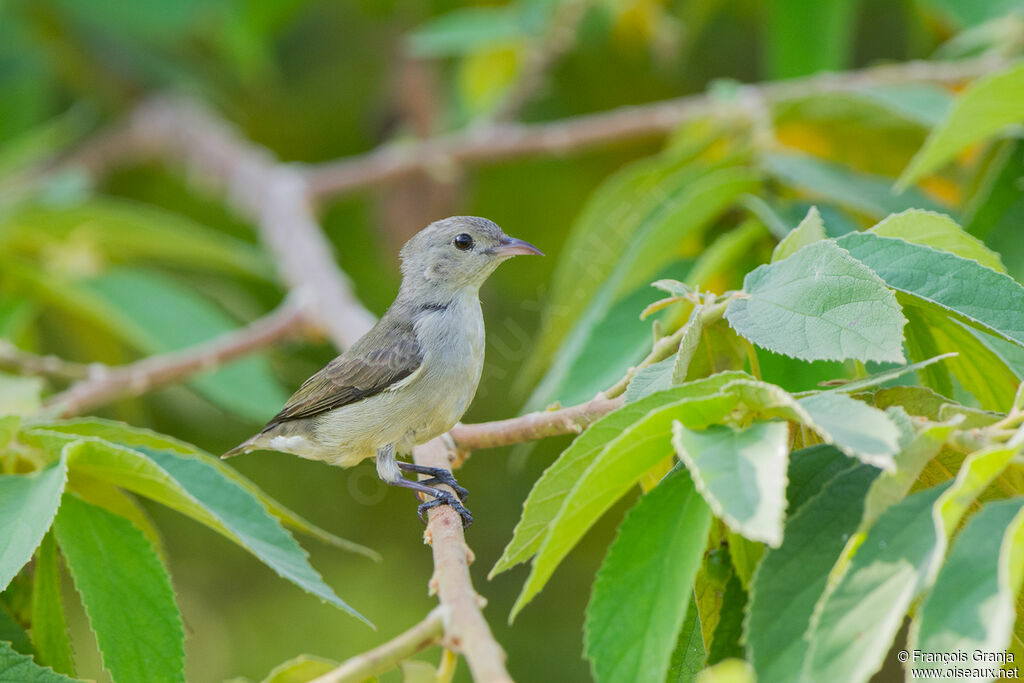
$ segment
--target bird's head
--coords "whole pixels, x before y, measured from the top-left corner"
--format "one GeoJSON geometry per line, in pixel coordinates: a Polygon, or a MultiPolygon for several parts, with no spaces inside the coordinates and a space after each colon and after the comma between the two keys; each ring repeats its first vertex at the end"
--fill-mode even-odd
{"type": "Polygon", "coordinates": [[[458,290],[479,288],[500,263],[514,256],[530,254],[543,255],[541,251],[529,243],[506,235],[498,225],[488,219],[468,216],[457,216],[436,221],[412,237],[401,249],[403,288],[430,288],[439,294],[453,294],[458,290]]]}

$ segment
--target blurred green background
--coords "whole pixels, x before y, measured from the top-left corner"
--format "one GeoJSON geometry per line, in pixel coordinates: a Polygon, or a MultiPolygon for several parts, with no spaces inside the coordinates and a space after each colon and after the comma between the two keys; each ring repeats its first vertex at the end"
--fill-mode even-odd
{"type": "MultiPolygon", "coordinates": [[[[113,122],[149,93],[172,90],[202,100],[284,161],[319,162],[368,151],[385,141],[472,125],[496,106],[555,11],[555,0],[496,3],[479,26],[430,22],[472,4],[452,1],[161,0],[5,0],[0,5],[0,334],[22,347],[81,361],[121,362],[211,336],[267,312],[283,293],[250,225],[227,210],[222,198],[155,163],[121,169],[97,186],[70,171],[27,183],[19,173],[113,122]],[[175,235],[220,235],[227,258],[192,264],[171,254],[175,235]]],[[[944,0],[601,0],[589,4],[572,43],[520,115],[524,121],[542,121],[703,91],[718,78],[752,81],[954,53],[1020,47],[1021,17],[996,20],[1021,3],[944,0]]],[[[343,660],[414,624],[436,604],[425,588],[433,566],[408,492],[382,489],[369,463],[348,472],[278,454],[258,453],[230,461],[271,495],[332,532],[378,549],[385,559],[379,564],[304,540],[315,566],[343,598],[379,625],[377,633],[283,581],[245,552],[205,528],[153,505],[147,506],[165,536],[172,576],[186,622],[189,681],[261,678],[278,663],[303,652],[343,660]]],[[[482,291],[488,334],[488,366],[467,423],[515,415],[530,392],[510,390],[531,347],[547,285],[569,229],[590,191],[624,163],[657,150],[655,142],[638,142],[556,158],[504,162],[441,179],[419,176],[332,201],[323,207],[322,224],[365,306],[380,315],[398,289],[397,250],[406,237],[433,219],[452,214],[484,215],[549,254],[504,265],[482,291]]],[[[478,523],[469,530],[477,588],[490,601],[486,612],[518,681],[576,681],[590,678],[581,653],[583,612],[595,571],[626,505],[604,519],[511,628],[504,623],[526,569],[485,580],[515,524],[530,485],[568,441],[552,438],[527,453],[510,449],[477,452],[459,475],[478,523]]],[[[334,355],[330,345],[290,343],[234,366],[192,388],[174,387],[104,409],[101,414],[156,429],[218,454],[251,434],[301,381],[334,355]]],[[[69,600],[80,675],[105,680],[81,607],[69,600]]],[[[920,128],[909,131],[895,162],[861,158],[862,169],[895,174],[924,137],[920,128]]],[[[1020,279],[1023,249],[996,233],[1010,270],[1020,279]]]]}

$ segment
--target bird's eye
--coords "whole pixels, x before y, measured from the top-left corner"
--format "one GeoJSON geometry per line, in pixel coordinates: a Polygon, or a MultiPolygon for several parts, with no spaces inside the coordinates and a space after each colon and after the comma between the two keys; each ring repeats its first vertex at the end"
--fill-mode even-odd
{"type": "Polygon", "coordinates": [[[470,249],[474,243],[473,239],[468,233],[461,233],[454,238],[453,243],[456,248],[463,251],[470,249]]]}

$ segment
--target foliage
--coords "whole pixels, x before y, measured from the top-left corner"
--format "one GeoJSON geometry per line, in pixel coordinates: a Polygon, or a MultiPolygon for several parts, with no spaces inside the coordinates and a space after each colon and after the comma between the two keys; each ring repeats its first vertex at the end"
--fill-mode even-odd
{"type": "MultiPolygon", "coordinates": [[[[933,0],[881,9],[879,2],[774,0],[763,11],[746,2],[586,2],[578,25],[560,26],[567,3],[527,0],[479,6],[405,8],[400,24],[374,2],[331,8],[303,2],[140,2],[129,12],[107,1],[85,10],[65,0],[8,3],[0,34],[0,338],[27,349],[108,365],[185,349],[237,329],[282,298],[271,260],[240,219],[183,188],[178,177],[142,165],[103,181],[77,168],[50,164],[103,125],[125,115],[139,94],[172,86],[212,103],[284,158],[315,161],[365,148],[384,130],[402,136],[480,126],[530,75],[551,34],[567,38],[524,118],[551,119],[705,89],[712,114],[689,119],[654,151],[648,142],[582,159],[530,161],[482,171],[460,189],[465,211],[496,217],[514,234],[533,228],[558,253],[551,273],[534,270],[532,284],[546,283],[537,334],[516,327],[528,317],[494,294],[511,324],[489,325],[493,353],[513,336],[536,340],[499,360],[512,390],[491,392],[480,415],[585,402],[600,392],[623,403],[575,436],[540,474],[540,456],[505,477],[481,458],[472,462],[491,479],[487,538],[499,538],[521,480],[538,473],[492,576],[531,563],[517,599],[496,584],[493,604],[526,621],[583,624],[583,652],[598,683],[641,680],[869,680],[892,650],[1024,652],[1024,615],[1017,600],[1024,577],[1024,250],[1021,246],[1024,99],[1020,3],[933,0]],[[1002,67],[958,89],[923,83],[814,89],[764,100],[721,76],[782,78],[907,57],[931,57],[934,69],[977,55],[1003,58],[1002,67]],[[440,65],[426,125],[391,109],[384,68],[404,73],[408,59],[440,65]],[[619,526],[597,571],[585,616],[547,600],[558,580],[585,588],[610,527],[619,526]],[[382,65],[364,59],[400,33],[404,57],[382,65]],[[339,42],[328,27],[351,25],[349,40],[339,42]]],[[[110,407],[103,416],[59,421],[49,411],[56,381],[0,373],[0,678],[45,683],[104,675],[115,681],[186,680],[188,606],[202,600],[175,594],[181,579],[214,561],[179,562],[185,518],[211,530],[291,584],[360,621],[399,622],[404,561],[389,575],[325,563],[323,579],[291,532],[375,559],[376,552],[317,527],[208,453],[261,423],[329,351],[313,347],[253,354],[189,377],[186,387],[110,407]]],[[[376,227],[398,203],[388,189],[378,212],[365,196],[331,207],[323,217],[360,294],[381,310],[392,294],[392,247],[376,227]]],[[[311,506],[340,497],[334,476],[271,461],[252,467],[266,482],[296,480],[289,499],[311,506]]],[[[307,681],[332,669],[341,650],[289,659],[269,673],[267,681],[307,681]]],[[[414,534],[378,510],[346,508],[352,524],[404,549],[414,534]]],[[[551,658],[532,633],[509,648],[512,665],[556,678],[551,658]]],[[[306,603],[266,601],[259,621],[284,623],[306,603]]],[[[443,184],[456,175],[445,157],[413,184],[443,184]]],[[[405,680],[433,679],[433,666],[406,662],[405,680]]],[[[524,295],[527,288],[499,273],[496,288],[524,295]]],[[[250,566],[230,558],[229,579],[250,566]]],[[[487,561],[500,551],[481,541],[487,561]]]]}

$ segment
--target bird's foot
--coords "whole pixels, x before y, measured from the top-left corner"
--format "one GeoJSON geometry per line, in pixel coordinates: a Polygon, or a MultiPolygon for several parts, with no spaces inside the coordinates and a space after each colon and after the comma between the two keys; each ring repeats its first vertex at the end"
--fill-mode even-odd
{"type": "Polygon", "coordinates": [[[420,504],[417,509],[417,513],[421,521],[425,524],[427,523],[426,513],[428,510],[441,505],[447,505],[460,515],[464,529],[472,524],[473,518],[470,512],[463,504],[447,491],[439,489],[434,489],[435,493],[429,494],[435,496],[432,500],[429,500],[420,504]]]}
{"type": "Polygon", "coordinates": [[[419,465],[414,463],[398,462],[399,468],[405,471],[413,472],[419,474],[427,475],[431,478],[419,482],[425,485],[432,486],[438,484],[443,484],[449,486],[454,490],[460,501],[464,502],[469,494],[468,490],[459,485],[453,474],[449,470],[442,468],[419,465]]]}

